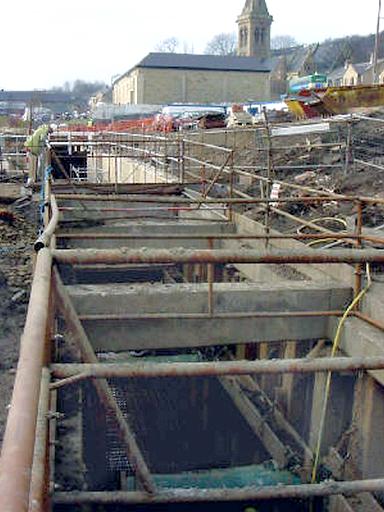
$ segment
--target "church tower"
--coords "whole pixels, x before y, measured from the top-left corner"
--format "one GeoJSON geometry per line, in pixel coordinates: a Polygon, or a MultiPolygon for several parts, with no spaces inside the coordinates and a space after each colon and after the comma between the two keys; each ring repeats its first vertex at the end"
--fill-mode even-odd
{"type": "Polygon", "coordinates": [[[246,0],[243,10],[237,21],[239,30],[238,45],[238,56],[257,57],[261,59],[268,59],[270,56],[271,32],[271,26],[274,18],[270,15],[266,4],[266,0],[246,0]]]}

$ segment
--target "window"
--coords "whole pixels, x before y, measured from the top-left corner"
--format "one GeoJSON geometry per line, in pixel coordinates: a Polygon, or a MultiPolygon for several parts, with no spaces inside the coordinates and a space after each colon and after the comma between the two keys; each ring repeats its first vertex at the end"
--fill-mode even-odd
{"type": "Polygon", "coordinates": [[[240,46],[243,47],[247,46],[248,40],[248,29],[246,28],[242,28],[240,31],[240,46]]]}
{"type": "Polygon", "coordinates": [[[244,28],[244,32],[243,36],[244,46],[247,46],[248,42],[248,29],[246,28],[244,28]]]}

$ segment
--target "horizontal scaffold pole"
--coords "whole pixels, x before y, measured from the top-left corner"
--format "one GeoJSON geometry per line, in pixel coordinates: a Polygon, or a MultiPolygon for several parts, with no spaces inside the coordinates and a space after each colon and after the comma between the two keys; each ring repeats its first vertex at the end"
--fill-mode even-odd
{"type": "Polygon", "coordinates": [[[81,375],[83,379],[92,378],[148,378],[171,377],[231,376],[264,374],[311,373],[333,371],[384,370],[384,357],[376,357],[362,357],[352,358],[348,357],[334,358],[278,360],[236,361],[228,361],[200,363],[136,363],[114,364],[55,364],[51,366],[52,376],[63,378],[81,375]]]}
{"type": "Polygon", "coordinates": [[[103,250],[86,249],[82,250],[54,250],[53,255],[56,261],[67,264],[100,264],[104,263],[113,264],[130,264],[134,263],[145,264],[160,263],[164,264],[173,263],[185,263],[240,264],[252,263],[265,264],[297,264],[348,263],[352,264],[363,263],[384,263],[384,252],[377,250],[359,250],[353,249],[331,250],[313,250],[309,249],[297,250],[262,251],[258,250],[187,250],[183,248],[178,248],[170,250],[162,249],[157,250],[144,248],[139,250],[131,250],[127,248],[103,250]]]}
{"type": "Polygon", "coordinates": [[[54,495],[54,503],[59,504],[73,505],[98,504],[104,505],[131,504],[138,504],[212,502],[249,501],[280,499],[290,499],[318,497],[325,497],[335,495],[353,495],[370,492],[384,492],[384,479],[343,482],[329,482],[318,484],[307,484],[287,486],[283,485],[237,489],[191,489],[167,491],[161,492],[151,496],[141,492],[90,492],[68,493],[58,493],[54,495]]]}
{"type": "MultiPolygon", "coordinates": [[[[238,204],[250,204],[281,203],[307,203],[328,202],[330,198],[337,197],[330,194],[325,194],[321,196],[295,197],[283,197],[278,199],[254,198],[233,198],[229,197],[215,198],[189,198],[181,196],[171,197],[158,197],[127,195],[106,195],[84,194],[56,194],[57,201],[78,200],[90,202],[122,202],[175,204],[219,204],[223,203],[238,204]]],[[[338,201],[355,202],[359,200],[358,198],[345,196],[340,199],[340,196],[337,196],[338,201]]]]}

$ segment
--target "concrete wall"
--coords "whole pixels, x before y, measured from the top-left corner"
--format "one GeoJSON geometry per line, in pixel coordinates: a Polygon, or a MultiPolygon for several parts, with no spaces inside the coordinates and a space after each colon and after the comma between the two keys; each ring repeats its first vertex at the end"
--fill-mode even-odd
{"type": "Polygon", "coordinates": [[[148,163],[130,158],[116,157],[117,158],[103,157],[90,157],[88,160],[88,178],[90,182],[133,184],[160,183],[169,182],[167,183],[177,182],[177,179],[168,172],[168,174],[164,166],[156,167],[148,163]]]}
{"type": "MultiPolygon", "coordinates": [[[[256,318],[251,315],[240,318],[189,318],[189,314],[202,314],[208,312],[208,284],[139,285],[109,284],[107,285],[91,285],[69,286],[68,290],[79,315],[110,314],[136,315],[167,314],[170,318],[150,318],[118,319],[112,318],[108,320],[84,319],[84,326],[96,351],[123,351],[134,349],[178,348],[280,341],[290,338],[299,340],[318,339],[326,336],[328,326],[327,317],[309,318],[296,317],[286,318],[256,318]]],[[[318,284],[303,283],[260,284],[252,283],[225,283],[215,284],[213,298],[215,313],[242,313],[282,311],[310,311],[324,309],[339,310],[350,297],[350,289],[342,286],[332,288],[318,284]]]]}
{"type": "MultiPolygon", "coordinates": [[[[282,265],[278,266],[270,265],[238,265],[238,267],[251,281],[280,280],[285,277],[285,279],[291,279],[292,281],[309,279],[322,282],[330,282],[334,280],[342,282],[347,285],[352,285],[353,282],[354,270],[352,266],[343,264],[331,265],[322,265],[312,264],[310,265],[282,265]]],[[[246,234],[261,235],[265,233],[263,225],[243,215],[238,214],[234,214],[234,220],[238,234],[246,234]]],[[[303,249],[304,245],[302,242],[291,240],[272,240],[270,243],[270,249],[289,249],[298,250],[303,249]]],[[[257,241],[247,240],[246,243],[250,248],[261,249],[265,247],[264,241],[257,241]]],[[[230,249],[235,247],[233,241],[226,241],[224,247],[230,249]]],[[[271,230],[271,235],[280,233],[274,230],[271,230]]]]}
{"type": "Polygon", "coordinates": [[[251,97],[254,101],[270,99],[270,86],[269,73],[263,72],[245,72],[223,71],[155,69],[138,68],[134,70],[114,84],[113,93],[113,100],[115,104],[166,104],[179,102],[198,103],[243,102],[248,101],[251,97]]]}
{"type": "Polygon", "coordinates": [[[138,70],[133,70],[130,74],[123,77],[119,80],[113,85],[113,94],[112,98],[114,104],[135,104],[142,103],[138,100],[141,99],[137,96],[138,86],[138,70]]]}

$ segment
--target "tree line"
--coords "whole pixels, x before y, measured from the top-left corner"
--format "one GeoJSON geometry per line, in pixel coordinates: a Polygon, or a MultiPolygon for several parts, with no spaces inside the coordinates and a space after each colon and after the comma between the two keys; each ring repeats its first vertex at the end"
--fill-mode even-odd
{"type": "MultiPolygon", "coordinates": [[[[231,33],[222,33],[218,34],[211,39],[206,46],[204,53],[208,55],[220,55],[224,56],[232,55],[236,55],[238,45],[237,34],[233,32],[231,33]]],[[[155,49],[156,51],[164,53],[194,53],[193,49],[191,50],[186,43],[182,43],[177,37],[169,37],[160,42],[155,49]]],[[[287,35],[279,35],[272,38],[271,43],[271,48],[274,49],[279,50],[298,46],[298,43],[293,36],[287,35]]]]}

